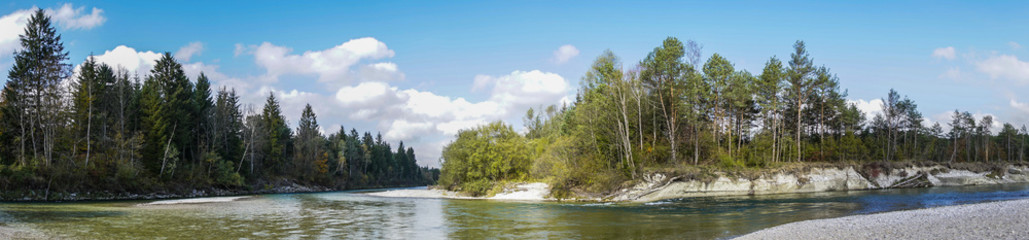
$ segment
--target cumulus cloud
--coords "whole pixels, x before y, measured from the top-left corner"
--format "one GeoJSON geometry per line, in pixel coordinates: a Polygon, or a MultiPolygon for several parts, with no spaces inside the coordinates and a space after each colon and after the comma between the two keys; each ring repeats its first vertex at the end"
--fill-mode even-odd
{"type": "Polygon", "coordinates": [[[503,105],[518,106],[533,106],[553,103],[568,95],[570,85],[559,74],[542,72],[538,70],[528,71],[515,71],[508,75],[492,78],[489,80],[493,85],[491,100],[503,105]]]}
{"type": "Polygon", "coordinates": [[[200,62],[193,62],[191,63],[181,63],[183,67],[183,70],[190,79],[195,80],[201,72],[211,81],[213,86],[212,90],[223,87],[226,87],[231,89],[244,90],[249,89],[254,86],[244,79],[227,75],[219,71],[220,66],[216,65],[211,65],[200,62]]]}
{"type": "Polygon", "coordinates": [[[855,100],[848,100],[848,103],[855,104],[857,108],[865,114],[866,118],[871,119],[876,115],[882,113],[882,107],[883,101],[880,99],[875,99],[868,101],[861,99],[855,100]]]}
{"type": "Polygon", "coordinates": [[[1020,61],[1017,57],[1010,55],[1000,55],[998,56],[993,56],[981,61],[973,63],[975,64],[977,70],[988,75],[993,79],[1001,78],[1006,79],[1013,80],[1021,84],[1029,83],[1029,62],[1020,61]]]}
{"type": "Polygon", "coordinates": [[[104,53],[95,57],[97,62],[104,63],[113,67],[121,67],[131,72],[141,75],[148,74],[153,67],[156,61],[160,58],[162,54],[151,51],[138,51],[134,48],[123,45],[119,45],[113,49],[105,51],[104,53]]]}
{"type": "Polygon", "coordinates": [[[1029,103],[1027,103],[1019,102],[1014,99],[1010,99],[1009,105],[1013,108],[1023,113],[1024,114],[1029,114],[1029,103]]]}
{"type": "Polygon", "coordinates": [[[497,104],[487,101],[476,103],[472,103],[462,98],[454,98],[438,95],[431,92],[408,89],[403,90],[382,82],[365,82],[358,85],[344,87],[337,91],[335,97],[341,108],[351,113],[349,118],[356,120],[366,120],[382,122],[387,126],[397,125],[402,128],[388,128],[386,137],[401,140],[410,140],[415,134],[407,131],[416,130],[421,131],[434,130],[440,133],[450,135],[455,134],[457,130],[451,126],[458,125],[462,128],[475,126],[465,123],[481,123],[499,118],[501,112],[497,104]],[[399,124],[394,121],[404,121],[399,124]]]}
{"type": "MultiPolygon", "coordinates": [[[[980,121],[986,116],[992,117],[992,121],[990,128],[995,133],[1000,130],[1005,122],[1005,120],[992,113],[972,113],[972,116],[975,120],[977,125],[981,123],[980,121]]],[[[954,111],[946,111],[931,116],[932,121],[935,122],[940,123],[941,127],[943,127],[945,132],[949,132],[951,128],[950,124],[952,123],[954,111]]]]}
{"type": "Polygon", "coordinates": [[[199,42],[192,42],[187,45],[182,47],[174,54],[175,58],[185,62],[189,62],[194,55],[200,55],[204,49],[203,43],[199,42]]]}
{"type": "Polygon", "coordinates": [[[510,74],[499,76],[479,75],[475,78],[480,88],[490,88],[490,97],[484,101],[472,102],[464,98],[444,96],[436,93],[414,89],[404,89],[379,81],[369,81],[340,88],[333,96],[336,104],[334,111],[347,113],[345,118],[362,122],[375,122],[377,128],[383,130],[385,138],[394,141],[402,141],[416,148],[421,156],[429,157],[422,164],[435,164],[434,160],[438,158],[442,145],[449,141],[458,131],[497,120],[506,120],[510,123],[514,122],[528,107],[567,101],[570,89],[567,80],[556,74],[534,70],[530,71],[514,71],[510,74]]]}
{"type": "Polygon", "coordinates": [[[945,47],[943,48],[938,48],[933,51],[932,56],[938,58],[946,59],[948,60],[952,60],[956,58],[956,52],[954,47],[945,47]]]}
{"type": "Polygon", "coordinates": [[[67,3],[56,9],[44,9],[45,13],[48,15],[64,29],[91,29],[104,23],[107,19],[102,15],[104,10],[93,7],[87,15],[84,7],[75,8],[71,3],[67,3]]]}
{"type": "MultiPolygon", "coordinates": [[[[143,51],[123,45],[120,45],[111,50],[106,50],[103,54],[95,56],[97,62],[106,64],[116,68],[123,68],[142,77],[150,73],[158,59],[162,58],[162,53],[151,51],[143,51]]],[[[181,57],[183,50],[181,49],[176,55],[179,60],[185,74],[192,80],[196,79],[200,73],[204,73],[212,83],[215,88],[226,87],[244,91],[253,87],[246,79],[227,75],[219,71],[220,66],[207,64],[200,62],[189,62],[181,57]]],[[[199,43],[192,43],[182,48],[185,50],[199,43]]]]}
{"type": "MultiPolygon", "coordinates": [[[[363,60],[375,60],[394,56],[394,52],[383,43],[373,38],[368,37],[351,40],[328,49],[317,51],[307,51],[301,54],[292,54],[292,49],[284,46],[279,46],[266,42],[256,46],[251,46],[256,64],[264,68],[267,72],[263,79],[269,82],[277,82],[280,76],[289,74],[304,75],[316,75],[321,82],[347,82],[352,78],[347,76],[350,71],[351,67],[363,60]]],[[[238,46],[236,53],[243,53],[238,46]]]]}
{"type": "Polygon", "coordinates": [[[17,50],[21,48],[18,40],[19,35],[24,31],[24,27],[28,20],[33,10],[20,10],[7,15],[0,17],[0,57],[5,57],[17,50]]]}
{"type": "Polygon", "coordinates": [[[492,83],[493,79],[493,78],[487,75],[485,75],[479,74],[474,77],[473,81],[473,85],[471,90],[473,93],[486,88],[492,83]]]}
{"type": "MultiPolygon", "coordinates": [[[[102,14],[104,10],[92,8],[92,13],[84,15],[84,7],[74,8],[72,4],[64,4],[60,8],[54,9],[49,8],[44,10],[53,20],[59,26],[64,29],[89,29],[101,25],[105,20],[102,14]]],[[[0,17],[0,58],[6,58],[21,47],[18,39],[20,34],[24,32],[24,28],[36,7],[30,9],[21,9],[0,17]]]]}
{"type": "Polygon", "coordinates": [[[379,63],[369,64],[365,65],[360,68],[360,75],[359,77],[361,81],[395,81],[404,80],[405,76],[399,69],[395,63],[389,62],[381,62],[379,63]]]}
{"type": "Polygon", "coordinates": [[[562,64],[567,62],[573,58],[579,55],[580,51],[574,46],[569,44],[565,45],[559,47],[558,49],[553,52],[553,61],[558,64],[562,64]]]}

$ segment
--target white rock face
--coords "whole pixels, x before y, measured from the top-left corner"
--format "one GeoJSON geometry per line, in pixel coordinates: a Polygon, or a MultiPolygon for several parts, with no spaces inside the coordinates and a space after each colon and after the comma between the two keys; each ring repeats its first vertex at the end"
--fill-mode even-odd
{"type": "Polygon", "coordinates": [[[711,182],[705,182],[696,180],[680,181],[675,177],[670,177],[659,174],[644,176],[644,181],[630,188],[623,189],[607,200],[616,201],[627,201],[646,202],[677,198],[715,196],[794,193],[858,190],[890,188],[906,180],[924,182],[927,178],[929,186],[954,186],[1029,182],[1029,167],[1009,166],[1004,175],[991,177],[989,172],[978,173],[965,170],[950,170],[943,166],[933,166],[929,167],[908,167],[881,173],[869,180],[860,174],[852,167],[842,168],[813,168],[805,173],[794,174],[781,172],[763,175],[755,179],[731,178],[722,173],[715,173],[720,176],[711,182]],[[913,178],[922,176],[926,179],[920,180],[913,178]]]}

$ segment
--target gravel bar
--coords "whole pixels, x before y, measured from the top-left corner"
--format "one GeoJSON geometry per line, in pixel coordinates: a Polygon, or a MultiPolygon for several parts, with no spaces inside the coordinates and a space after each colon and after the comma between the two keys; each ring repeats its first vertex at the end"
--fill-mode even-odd
{"type": "Polygon", "coordinates": [[[752,239],[1029,239],[1029,199],[950,206],[923,209],[850,216],[837,218],[801,221],[782,225],[762,230],[736,238],[741,240],[752,239]]]}

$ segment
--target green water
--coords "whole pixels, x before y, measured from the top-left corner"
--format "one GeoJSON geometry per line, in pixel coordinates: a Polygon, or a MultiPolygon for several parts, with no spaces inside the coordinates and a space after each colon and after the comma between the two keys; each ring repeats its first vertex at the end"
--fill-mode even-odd
{"type": "Polygon", "coordinates": [[[542,238],[577,239],[619,239],[634,238],[657,239],[700,239],[725,238],[795,221],[888,211],[1011,199],[1029,198],[1029,184],[996,186],[964,187],[730,197],[681,199],[642,204],[604,204],[537,202],[512,202],[374,197],[352,192],[262,195],[232,202],[196,204],[154,205],[139,205],[150,201],[99,202],[91,203],[0,203],[0,225],[19,228],[32,228],[52,237],[78,239],[428,239],[538,239],[542,238]]]}

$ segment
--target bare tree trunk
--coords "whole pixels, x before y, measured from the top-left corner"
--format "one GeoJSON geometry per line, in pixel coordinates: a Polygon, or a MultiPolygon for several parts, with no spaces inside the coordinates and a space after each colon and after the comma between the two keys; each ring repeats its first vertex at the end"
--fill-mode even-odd
{"type": "Polygon", "coordinates": [[[164,155],[162,158],[162,163],[160,171],[159,176],[163,176],[163,174],[166,164],[167,161],[170,148],[170,144],[172,141],[174,137],[176,130],[177,126],[177,122],[173,127],[172,133],[167,142],[165,152],[164,150],[164,155]]]}
{"type": "Polygon", "coordinates": [[[797,122],[796,131],[795,136],[796,134],[796,140],[795,138],[797,149],[796,148],[797,155],[797,162],[801,162],[802,157],[801,142],[801,118],[803,102],[803,101],[799,100],[803,98],[799,97],[798,96],[797,117],[797,122]]]}
{"type": "Polygon", "coordinates": [[[84,168],[88,169],[89,165],[91,149],[91,131],[92,109],[93,104],[92,83],[87,88],[87,93],[89,97],[88,100],[87,123],[87,134],[86,132],[87,147],[85,163],[84,168]]]}

